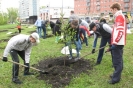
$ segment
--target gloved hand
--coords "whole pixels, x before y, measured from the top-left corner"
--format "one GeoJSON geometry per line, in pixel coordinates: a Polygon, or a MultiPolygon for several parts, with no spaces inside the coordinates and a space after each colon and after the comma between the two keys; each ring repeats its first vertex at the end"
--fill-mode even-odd
{"type": "Polygon", "coordinates": [[[105,53],[110,52],[110,51],[115,49],[116,47],[116,45],[112,45],[110,48],[105,51],[105,53]]]}
{"type": "Polygon", "coordinates": [[[29,63],[25,63],[24,65],[28,66],[28,67],[25,68],[29,68],[29,65],[29,63]]]}
{"type": "Polygon", "coordinates": [[[92,53],[95,53],[95,49],[92,49],[92,53]]]}
{"type": "Polygon", "coordinates": [[[2,61],[3,60],[5,62],[9,61],[8,60],[7,57],[3,57],[2,61]]]}
{"type": "Polygon", "coordinates": [[[110,48],[106,50],[105,53],[110,52],[110,48]]]}

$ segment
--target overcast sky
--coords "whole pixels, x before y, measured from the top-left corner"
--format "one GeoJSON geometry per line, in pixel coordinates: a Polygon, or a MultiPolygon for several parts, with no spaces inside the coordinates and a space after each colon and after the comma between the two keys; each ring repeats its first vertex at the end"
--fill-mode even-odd
{"type": "MultiPolygon", "coordinates": [[[[62,1],[63,1],[63,6],[67,6],[74,7],[74,0],[45,0],[40,0],[40,4],[41,6],[45,6],[50,5],[50,7],[62,7],[62,1]]],[[[18,8],[19,4],[18,5],[19,0],[2,0],[1,7],[3,11],[7,10],[5,9],[10,7],[14,7],[18,8]]]]}

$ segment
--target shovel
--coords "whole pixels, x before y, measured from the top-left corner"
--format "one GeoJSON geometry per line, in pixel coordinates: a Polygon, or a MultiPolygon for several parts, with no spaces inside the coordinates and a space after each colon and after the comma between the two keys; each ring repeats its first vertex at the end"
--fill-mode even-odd
{"type": "MultiPolygon", "coordinates": [[[[49,74],[49,72],[45,71],[43,71],[39,69],[32,67],[30,67],[28,68],[35,70],[41,73],[42,74],[49,74]]],[[[10,62],[24,67],[28,67],[29,66],[24,65],[13,61],[9,60],[7,61],[10,62]]]]}
{"type": "MultiPolygon", "coordinates": [[[[96,52],[110,45],[110,44],[107,45],[102,47],[95,51],[96,52]]],[[[94,53],[90,53],[88,54],[87,54],[81,57],[82,58],[92,54],[94,53]]]]}

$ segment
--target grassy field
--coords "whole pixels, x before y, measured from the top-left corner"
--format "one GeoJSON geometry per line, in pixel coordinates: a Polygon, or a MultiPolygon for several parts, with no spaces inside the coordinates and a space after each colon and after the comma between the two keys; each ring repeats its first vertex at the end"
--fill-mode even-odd
{"type": "MultiPolygon", "coordinates": [[[[128,34],[127,37],[127,43],[125,47],[124,48],[124,52],[123,56],[124,60],[124,68],[122,74],[122,78],[120,82],[120,83],[113,85],[108,84],[107,82],[109,79],[109,75],[112,74],[113,71],[111,58],[110,53],[108,53],[104,54],[103,60],[101,64],[97,66],[95,66],[91,72],[91,74],[89,75],[83,73],[79,75],[79,76],[72,79],[69,85],[64,88],[133,88],[133,83],[132,85],[133,79],[133,66],[132,68],[133,62],[133,57],[132,59],[133,53],[133,36],[132,34],[128,34]]],[[[19,78],[23,81],[23,84],[19,85],[17,85],[11,82],[12,76],[12,63],[0,61],[0,88],[51,88],[51,85],[46,83],[46,82],[39,80],[36,78],[37,74],[32,76],[23,76],[23,67],[20,66],[19,78]]],[[[65,44],[55,43],[55,37],[51,37],[51,38],[44,39],[40,39],[41,41],[41,43],[37,46],[33,47],[32,51],[31,56],[30,64],[33,65],[33,64],[37,64],[39,60],[46,59],[50,56],[55,57],[62,56],[62,53],[61,55],[60,51],[64,45],[65,44]]],[[[85,47],[85,45],[83,44],[81,52],[81,56],[83,56],[91,52],[92,48],[93,37],[89,38],[89,47],[85,47]]],[[[3,25],[5,26],[0,26],[0,31],[3,30],[8,30],[8,32],[16,32],[17,30],[15,27],[15,25],[3,25]],[[15,29],[12,29],[13,28],[15,29]]],[[[24,25],[23,28],[22,33],[26,34],[30,34],[27,32],[31,31],[33,31],[36,29],[34,28],[26,28],[24,25]]],[[[0,40],[9,38],[7,32],[0,32],[0,40]]],[[[92,59],[92,58],[96,61],[98,53],[98,52],[95,53],[84,58],[87,59],[92,59]]],[[[7,43],[8,42],[2,42],[1,44],[0,42],[0,47],[5,47],[7,43]]],[[[5,49],[1,49],[0,51],[0,55],[2,58],[3,50],[5,49]]],[[[100,39],[98,41],[97,50],[99,45],[100,39]]],[[[9,60],[11,60],[10,54],[8,57],[9,60]]],[[[21,59],[20,58],[20,63],[23,63],[21,59]]],[[[51,33],[50,31],[49,34],[51,33]]],[[[33,71],[32,69],[31,71],[33,71]]]]}

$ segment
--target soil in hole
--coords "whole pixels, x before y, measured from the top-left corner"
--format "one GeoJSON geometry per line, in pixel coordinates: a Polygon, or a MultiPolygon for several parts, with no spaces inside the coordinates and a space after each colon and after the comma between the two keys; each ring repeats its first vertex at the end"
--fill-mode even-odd
{"type": "Polygon", "coordinates": [[[58,57],[56,58],[48,58],[39,62],[38,65],[33,65],[37,68],[44,71],[48,71],[50,73],[48,74],[40,74],[36,77],[40,80],[43,80],[50,84],[52,84],[52,87],[55,88],[59,88],[62,87],[60,88],[64,87],[63,88],[70,83],[71,79],[76,76],[77,76],[81,73],[85,73],[89,74],[89,70],[92,70],[94,62],[95,61],[91,61],[86,59],[81,58],[81,59],[75,62],[74,59],[70,60],[69,61],[68,57],[58,57]],[[64,58],[65,60],[65,66],[64,63],[64,58]]]}
{"type": "Polygon", "coordinates": [[[7,32],[9,30],[0,30],[0,32],[7,32]]]}
{"type": "Polygon", "coordinates": [[[8,39],[2,39],[1,38],[0,43],[4,42],[8,42],[10,40],[8,39]]]}

